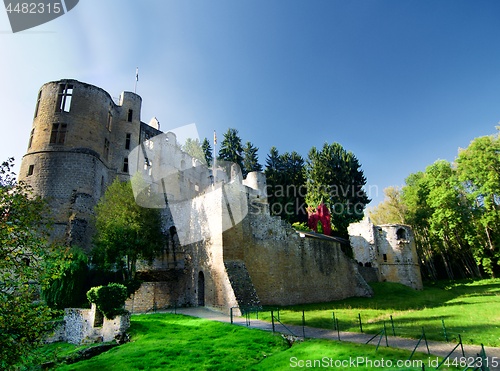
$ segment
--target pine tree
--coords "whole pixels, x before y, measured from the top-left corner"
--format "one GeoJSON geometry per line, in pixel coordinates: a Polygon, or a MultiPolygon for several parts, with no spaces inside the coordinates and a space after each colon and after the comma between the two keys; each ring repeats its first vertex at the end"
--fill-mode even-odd
{"type": "Polygon", "coordinates": [[[322,202],[330,208],[333,229],[341,236],[347,237],[347,228],[350,223],[358,221],[363,218],[365,205],[371,202],[362,187],[367,183],[358,160],[352,152],[348,152],[338,143],[329,144],[325,143],[320,152],[314,147],[310,150],[306,166],[307,188],[307,195],[306,200],[309,207],[315,208],[322,202]]]}
{"type": "Polygon", "coordinates": [[[243,175],[245,178],[247,174],[254,171],[262,171],[262,165],[258,161],[258,148],[254,146],[251,142],[246,142],[246,143],[243,149],[243,175]]]}
{"type": "Polygon", "coordinates": [[[266,161],[266,168],[265,172],[267,181],[268,202],[270,207],[270,211],[272,215],[280,216],[281,218],[290,222],[290,223],[307,221],[307,214],[305,206],[305,185],[304,162],[303,158],[296,152],[289,153],[287,152],[280,156],[276,147],[272,147],[266,161]]]}
{"type": "Polygon", "coordinates": [[[243,171],[243,158],[242,153],[243,151],[241,138],[238,136],[238,132],[235,128],[230,128],[224,135],[218,154],[218,161],[224,161],[232,163],[236,163],[243,171]]]}
{"type": "Polygon", "coordinates": [[[201,146],[202,148],[207,165],[208,166],[212,166],[213,156],[212,152],[213,150],[211,146],[210,143],[207,138],[204,138],[204,139],[201,146]]]}

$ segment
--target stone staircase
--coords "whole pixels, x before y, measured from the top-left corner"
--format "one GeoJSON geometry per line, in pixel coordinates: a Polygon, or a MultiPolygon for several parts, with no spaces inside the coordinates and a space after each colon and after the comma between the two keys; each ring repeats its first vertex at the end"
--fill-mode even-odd
{"type": "Polygon", "coordinates": [[[232,260],[223,262],[238,303],[240,310],[245,311],[245,308],[251,307],[254,308],[261,308],[261,304],[244,262],[237,260],[232,260]]]}

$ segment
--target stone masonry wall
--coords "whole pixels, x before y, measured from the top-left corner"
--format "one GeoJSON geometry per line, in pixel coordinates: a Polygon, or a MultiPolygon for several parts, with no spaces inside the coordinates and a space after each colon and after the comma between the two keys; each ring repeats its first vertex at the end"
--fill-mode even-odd
{"type": "Polygon", "coordinates": [[[351,224],[348,229],[351,245],[353,249],[355,259],[359,264],[364,266],[363,273],[373,275],[376,273],[379,281],[398,282],[416,289],[421,289],[423,287],[413,233],[409,226],[397,224],[392,224],[376,226],[367,219],[365,219],[360,222],[351,224]],[[371,273],[367,270],[373,270],[371,273]]]}
{"type": "Polygon", "coordinates": [[[65,332],[64,337],[64,341],[74,344],[90,343],[95,342],[108,342],[113,340],[117,335],[125,333],[130,326],[130,314],[117,316],[113,319],[103,318],[102,322],[96,323],[96,308],[94,303],[91,309],[67,308],[65,310],[64,322],[65,322],[64,328],[65,332]]]}
{"type": "Polygon", "coordinates": [[[249,214],[240,225],[224,233],[224,251],[227,256],[240,255],[242,250],[245,263],[258,296],[263,305],[288,305],[304,303],[325,302],[353,296],[371,296],[373,292],[358,272],[356,264],[343,253],[340,244],[334,241],[310,238],[301,238],[291,227],[281,220],[265,214],[253,215],[249,214]]]}

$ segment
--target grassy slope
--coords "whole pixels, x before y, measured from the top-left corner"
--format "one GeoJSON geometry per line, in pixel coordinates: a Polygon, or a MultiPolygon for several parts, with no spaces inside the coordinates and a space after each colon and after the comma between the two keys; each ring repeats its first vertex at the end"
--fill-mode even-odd
{"type": "MultiPolygon", "coordinates": [[[[251,370],[257,371],[278,370],[288,370],[302,362],[309,360],[319,361],[324,359],[343,360],[359,357],[368,357],[372,362],[376,360],[406,360],[409,356],[409,352],[388,348],[380,348],[377,353],[374,346],[343,343],[323,340],[310,340],[294,344],[290,349],[280,336],[264,331],[253,330],[238,326],[172,314],[133,315],[131,331],[133,342],[121,346],[90,360],[56,368],[60,370],[172,370],[251,370]]],[[[384,370],[422,370],[420,365],[412,368],[392,367],[384,370]]],[[[428,355],[416,354],[413,358],[428,363],[428,355]]],[[[304,367],[294,367],[299,370],[311,368],[304,363],[304,367]]],[[[369,370],[373,367],[358,367],[359,370],[369,370]]]]}
{"type": "MultiPolygon", "coordinates": [[[[376,333],[382,329],[384,322],[391,333],[390,315],[394,320],[396,335],[401,336],[419,338],[424,327],[428,339],[445,341],[442,322],[444,320],[449,340],[455,340],[460,333],[464,343],[500,346],[500,278],[477,281],[463,281],[452,283],[440,283],[428,285],[421,291],[415,291],[403,285],[390,283],[376,283],[372,285],[375,292],[374,298],[353,298],[325,304],[315,304],[282,308],[279,313],[282,322],[300,325],[302,321],[302,309],[306,310],[306,325],[321,328],[332,328],[333,311],[342,331],[359,331],[358,314],[361,314],[364,332],[376,333]]],[[[258,318],[269,319],[269,314],[261,313],[258,318]]]]}

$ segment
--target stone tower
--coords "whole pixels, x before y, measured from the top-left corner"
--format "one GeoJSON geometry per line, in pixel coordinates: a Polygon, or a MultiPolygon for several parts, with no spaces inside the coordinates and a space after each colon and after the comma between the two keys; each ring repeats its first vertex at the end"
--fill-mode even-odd
{"type": "Polygon", "coordinates": [[[161,133],[158,129],[141,122],[140,117],[142,98],[136,94],[124,91],[116,104],[108,93],[100,88],[71,79],[45,83],[38,92],[32,128],[27,151],[22,160],[19,179],[31,185],[36,194],[48,200],[55,223],[52,237],[67,244],[79,246],[86,249],[90,248],[90,218],[93,213],[93,209],[108,185],[117,177],[124,179],[128,178],[128,155],[131,150],[147,137],[161,133]]]}
{"type": "Polygon", "coordinates": [[[354,259],[358,262],[359,270],[367,281],[379,281],[398,282],[416,289],[421,289],[423,288],[413,232],[409,226],[400,224],[396,224],[374,225],[369,219],[366,218],[360,222],[351,224],[348,229],[350,242],[354,255],[354,259]]]}

